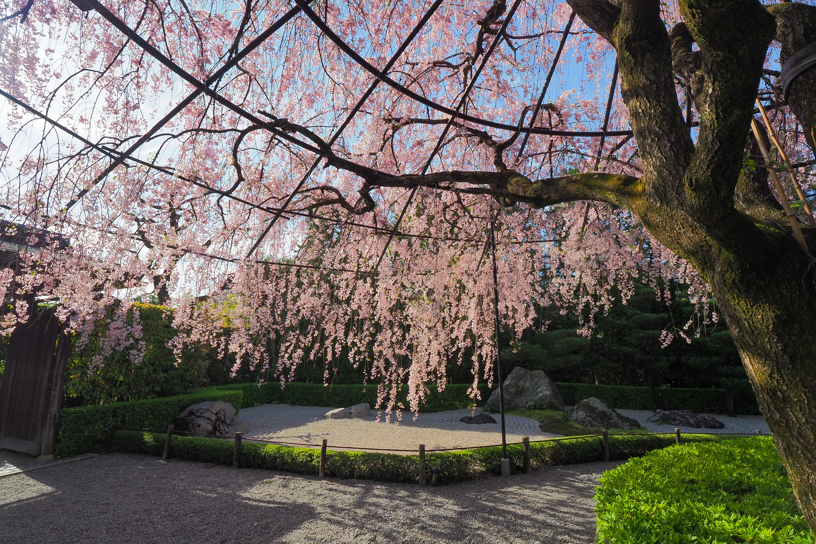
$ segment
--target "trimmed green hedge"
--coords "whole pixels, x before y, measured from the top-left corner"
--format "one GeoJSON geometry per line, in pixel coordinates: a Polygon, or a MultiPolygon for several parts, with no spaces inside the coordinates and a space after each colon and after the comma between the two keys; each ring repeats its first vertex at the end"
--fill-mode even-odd
{"type": "Polygon", "coordinates": [[[185,408],[191,405],[206,401],[220,400],[231,403],[238,411],[242,406],[242,391],[207,391],[194,394],[130,402],[112,403],[63,409],[60,413],[58,437],[56,452],[58,456],[66,456],[84,452],[99,451],[107,439],[110,427],[131,429],[138,428],[159,429],[166,428],[173,419],[185,408]]]}
{"type": "Polygon", "coordinates": [[[606,472],[597,491],[598,542],[652,542],[683,544],[689,542],[747,542],[769,544],[816,543],[795,501],[785,469],[770,437],[753,437],[718,441],[656,451],[606,472]]]}
{"type": "MultiPolygon", "coordinates": [[[[199,394],[214,391],[238,390],[243,393],[243,406],[248,407],[274,403],[308,406],[326,406],[341,407],[366,402],[375,407],[377,398],[377,384],[361,385],[328,385],[293,382],[282,388],[278,382],[268,382],[259,385],[254,383],[232,384],[200,389],[199,394]]],[[[646,387],[601,385],[557,382],[556,386],[562,394],[567,405],[573,405],[579,401],[591,397],[599,398],[614,408],[648,410],[652,408],[651,391],[646,387]]],[[[656,388],[657,406],[663,410],[686,409],[704,413],[727,413],[725,389],[656,388]]],[[[472,407],[475,403],[467,394],[468,384],[448,384],[443,394],[431,385],[425,401],[419,409],[424,412],[431,412],[472,407]]],[[[751,389],[736,389],[733,394],[736,413],[761,415],[755,398],[751,389]]],[[[481,405],[489,398],[491,391],[486,384],[480,384],[481,405]]],[[[407,387],[404,387],[399,399],[406,404],[407,387]]]]}
{"type": "MultiPolygon", "coordinates": [[[[328,451],[325,473],[329,477],[363,479],[389,482],[418,483],[418,456],[366,452],[328,451]]],[[[441,484],[465,481],[500,474],[501,446],[446,452],[429,452],[426,456],[426,476],[429,480],[431,467],[439,467],[441,484]]],[[[292,447],[258,443],[244,440],[242,444],[241,467],[276,470],[309,475],[318,474],[320,450],[315,448],[292,447]]],[[[598,461],[602,460],[602,439],[598,435],[530,443],[532,469],[598,461]]],[[[234,442],[228,440],[182,436],[172,436],[169,456],[179,459],[232,466],[234,442]]],[[[610,439],[610,460],[623,460],[674,444],[674,435],[611,435],[610,439]]],[[[115,434],[112,447],[113,451],[161,456],[166,434],[142,431],[120,431],[115,434]]],[[[523,469],[523,452],[521,444],[511,444],[507,449],[512,471],[519,472],[523,469]]],[[[711,435],[684,436],[684,442],[706,442],[718,439],[711,435]]]]}
{"type": "MultiPolygon", "coordinates": [[[[652,399],[649,387],[600,385],[577,383],[565,383],[559,382],[555,384],[562,394],[567,405],[572,405],[586,398],[593,397],[600,399],[614,408],[648,410],[652,410],[652,399]]],[[[665,410],[688,409],[697,412],[727,414],[726,393],[724,389],[716,388],[705,389],[694,388],[656,388],[655,392],[658,408],[665,410]]],[[[740,414],[761,415],[755,396],[750,388],[740,388],[733,391],[735,413],[740,414]]]]}
{"type": "MultiPolygon", "coordinates": [[[[197,392],[202,394],[211,391],[226,391],[237,390],[243,393],[243,406],[248,407],[266,404],[283,404],[307,406],[343,407],[365,402],[375,407],[377,399],[377,384],[359,385],[328,385],[292,382],[287,384],[282,389],[279,382],[268,382],[261,384],[232,384],[201,389],[197,392]]],[[[470,385],[460,384],[448,384],[444,392],[441,393],[432,385],[420,410],[424,412],[430,412],[473,407],[474,401],[466,394],[470,385]]],[[[482,402],[486,400],[490,392],[486,385],[480,385],[482,402]]],[[[407,406],[406,396],[408,387],[403,387],[400,400],[407,406]]]]}

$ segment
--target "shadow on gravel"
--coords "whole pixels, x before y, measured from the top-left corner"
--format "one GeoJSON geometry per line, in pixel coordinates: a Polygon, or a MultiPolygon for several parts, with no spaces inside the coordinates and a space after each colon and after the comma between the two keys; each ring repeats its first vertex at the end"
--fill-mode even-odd
{"type": "Polygon", "coordinates": [[[285,543],[422,543],[426,542],[501,543],[590,543],[595,535],[594,494],[598,476],[616,463],[598,463],[553,468],[507,479],[495,478],[433,488],[352,480],[317,480],[301,476],[249,469],[236,471],[226,467],[178,461],[161,462],[151,457],[117,454],[0,478],[0,543],[107,542],[148,544],[153,542],[230,543],[278,542],[285,543]]]}

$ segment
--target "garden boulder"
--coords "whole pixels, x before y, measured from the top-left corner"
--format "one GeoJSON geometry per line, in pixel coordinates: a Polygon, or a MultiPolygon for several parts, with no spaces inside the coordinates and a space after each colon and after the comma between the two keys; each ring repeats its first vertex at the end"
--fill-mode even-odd
{"type": "Polygon", "coordinates": [[[486,413],[482,412],[473,416],[466,416],[462,417],[459,421],[464,423],[471,424],[496,424],[497,422],[493,417],[486,413]]]}
{"type": "Polygon", "coordinates": [[[658,410],[646,420],[648,422],[693,428],[720,429],[725,427],[724,423],[709,415],[696,413],[690,410],[670,410],[666,411],[658,410]]]}
{"type": "MultiPolygon", "coordinates": [[[[564,401],[563,397],[551,380],[540,370],[530,371],[520,367],[515,367],[513,371],[508,375],[503,384],[505,410],[510,411],[522,408],[539,407],[558,410],[564,410],[564,401]]],[[[486,404],[489,409],[496,411],[500,409],[499,390],[498,388],[493,391],[486,404]]]]}
{"type": "Polygon", "coordinates": [[[329,411],[324,415],[328,419],[339,419],[360,418],[369,417],[371,414],[370,405],[367,403],[361,403],[345,408],[340,408],[329,411]]]}
{"type": "Polygon", "coordinates": [[[597,398],[591,397],[578,402],[570,412],[570,419],[580,425],[586,427],[603,428],[607,429],[612,428],[617,428],[627,430],[636,429],[642,427],[637,420],[624,416],[597,398]]]}
{"type": "Polygon", "coordinates": [[[187,432],[202,435],[210,434],[221,435],[230,435],[230,427],[236,412],[235,408],[228,402],[218,401],[206,401],[185,408],[172,422],[176,431],[187,432]]]}

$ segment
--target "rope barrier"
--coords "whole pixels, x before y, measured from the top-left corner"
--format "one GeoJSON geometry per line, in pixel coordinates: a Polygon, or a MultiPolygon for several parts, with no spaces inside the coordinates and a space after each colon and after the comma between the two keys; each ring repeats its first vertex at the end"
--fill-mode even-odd
{"type": "MultiPolygon", "coordinates": [[[[330,450],[341,450],[365,452],[372,452],[417,453],[417,449],[382,448],[351,446],[338,446],[332,445],[330,450]]],[[[266,443],[274,445],[314,448],[321,448],[321,444],[301,442],[294,442],[275,440],[249,436],[244,436],[242,440],[259,443],[266,443]]],[[[599,438],[604,437],[602,433],[581,435],[553,437],[540,440],[529,441],[530,444],[541,444],[552,442],[575,440],[590,438],[599,438]]],[[[498,447],[502,444],[489,444],[491,445],[461,446],[446,448],[426,449],[426,453],[472,450],[498,447]]],[[[172,429],[171,434],[203,438],[214,438],[224,440],[233,440],[233,435],[200,434],[186,431],[172,429]]],[[[757,433],[717,433],[695,432],[682,432],[683,435],[692,436],[707,435],[711,436],[742,437],[759,436],[759,429],[757,433]]],[[[675,436],[674,432],[661,433],[614,434],[609,436],[650,436],[654,437],[675,436]]],[[[168,429],[160,429],[141,428],[139,429],[119,429],[125,431],[163,433],[168,432],[168,429]]],[[[523,445],[524,441],[507,443],[511,446],[523,445]]]]}

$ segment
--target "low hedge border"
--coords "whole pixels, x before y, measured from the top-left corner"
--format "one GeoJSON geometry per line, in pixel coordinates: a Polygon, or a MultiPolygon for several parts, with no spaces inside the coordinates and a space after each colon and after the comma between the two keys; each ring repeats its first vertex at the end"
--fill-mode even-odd
{"type": "Polygon", "coordinates": [[[597,542],[632,542],[677,544],[691,542],[705,543],[748,542],[756,544],[812,544],[816,541],[795,501],[790,481],[771,437],[753,437],[733,440],[691,445],[686,448],[655,451],[604,473],[596,493],[597,542]]]}
{"type": "Polygon", "coordinates": [[[56,454],[62,457],[80,453],[100,451],[108,438],[110,428],[165,428],[185,407],[205,401],[220,400],[231,403],[238,411],[242,406],[243,393],[239,391],[207,391],[193,394],[129,402],[123,402],[62,409],[60,415],[56,454]]]}
{"type": "MultiPolygon", "coordinates": [[[[325,471],[326,476],[346,479],[350,478],[401,483],[417,483],[419,479],[419,455],[401,455],[386,453],[340,451],[328,450],[325,471]]],[[[443,452],[430,452],[426,454],[426,478],[430,479],[431,467],[439,467],[439,482],[444,484],[460,482],[500,474],[501,447],[493,446],[466,450],[443,452]]],[[[246,440],[241,443],[241,467],[275,470],[315,476],[319,470],[320,450],[316,448],[293,447],[253,442],[246,440]]],[[[531,465],[534,470],[546,467],[603,461],[602,439],[599,435],[565,439],[556,439],[531,443],[531,465]]],[[[172,436],[168,455],[173,458],[232,466],[234,443],[224,439],[181,436],[172,436]]],[[[613,435],[609,437],[610,460],[624,460],[675,444],[673,435],[613,435]]],[[[166,435],[162,433],[143,431],[117,431],[114,436],[111,451],[162,456],[166,435]]],[[[512,471],[520,473],[523,469],[523,450],[519,443],[506,446],[512,471]]],[[[723,439],[712,435],[683,435],[684,443],[703,442],[723,439]]]]}
{"type": "MultiPolygon", "coordinates": [[[[216,386],[198,390],[199,394],[211,391],[241,391],[243,395],[244,408],[266,404],[283,404],[307,406],[344,407],[360,403],[369,403],[373,408],[377,401],[377,384],[359,385],[328,385],[293,382],[287,384],[282,388],[280,382],[269,382],[261,384],[251,383],[216,386]]],[[[424,412],[432,412],[473,407],[476,403],[466,394],[471,385],[463,384],[448,384],[441,394],[434,386],[430,387],[424,402],[419,409],[424,412]]],[[[486,401],[491,390],[484,384],[479,386],[482,401],[486,401]]],[[[407,407],[407,386],[403,386],[399,400],[407,407]]]]}

